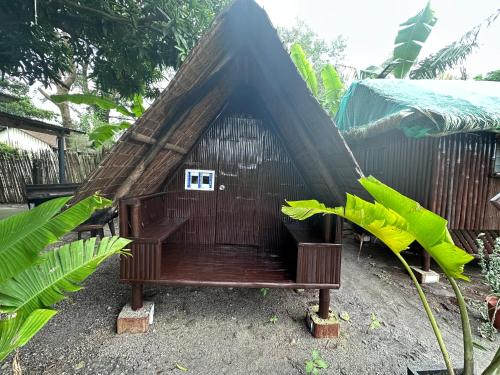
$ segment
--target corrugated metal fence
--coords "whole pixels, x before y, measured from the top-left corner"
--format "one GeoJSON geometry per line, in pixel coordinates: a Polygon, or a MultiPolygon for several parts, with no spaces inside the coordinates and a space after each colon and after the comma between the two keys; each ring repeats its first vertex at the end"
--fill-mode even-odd
{"type": "MultiPolygon", "coordinates": [[[[58,183],[58,157],[53,151],[28,152],[22,151],[17,155],[0,153],[0,203],[21,203],[25,202],[24,189],[25,184],[41,183],[41,184],[58,183]]],[[[99,163],[102,158],[102,153],[80,153],[73,151],[65,151],[66,165],[65,170],[67,182],[82,182],[85,178],[99,163]]]]}

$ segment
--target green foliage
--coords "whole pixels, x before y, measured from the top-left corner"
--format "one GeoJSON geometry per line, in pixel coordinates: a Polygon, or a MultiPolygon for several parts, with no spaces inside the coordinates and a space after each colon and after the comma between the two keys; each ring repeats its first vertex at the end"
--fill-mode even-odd
{"type": "Polygon", "coordinates": [[[500,69],[498,70],[497,70],[489,72],[483,76],[484,75],[479,75],[475,77],[474,76],[474,80],[487,81],[500,81],[500,69]]]}
{"type": "Polygon", "coordinates": [[[372,313],[371,316],[371,320],[369,328],[372,330],[377,329],[381,327],[381,323],[374,313],[372,313]]]}
{"type": "Polygon", "coordinates": [[[0,221],[0,313],[5,313],[0,318],[0,362],[12,351],[28,342],[57,312],[49,308],[64,298],[65,293],[77,291],[81,288],[80,283],[92,273],[100,263],[111,255],[124,253],[122,248],[131,241],[116,237],[102,239],[97,246],[95,238],[85,241],[76,241],[51,250],[43,251],[47,246],[56,242],[64,235],[89,218],[95,210],[108,207],[111,202],[98,196],[93,196],[83,200],[61,212],[65,205],[71,197],[53,199],[29,211],[12,216],[0,221]]]}
{"type": "Polygon", "coordinates": [[[378,202],[384,206],[400,215],[407,223],[407,230],[432,257],[444,272],[454,278],[469,280],[463,273],[465,264],[471,261],[473,257],[462,249],[455,246],[447,229],[447,221],[438,215],[424,208],[417,202],[403,195],[371,176],[359,180],[363,186],[374,198],[378,202]]]}
{"type": "Polygon", "coordinates": [[[29,314],[35,310],[53,305],[65,298],[65,292],[75,292],[81,289],[80,283],[94,271],[100,263],[111,255],[122,253],[121,249],[128,244],[129,240],[117,237],[105,237],[96,245],[96,238],[92,238],[86,241],[81,240],[69,243],[43,254],[42,262],[26,269],[0,285],[0,312],[5,313],[17,312],[23,314],[29,314]]]}
{"type": "Polygon", "coordinates": [[[323,106],[327,111],[331,117],[334,117],[339,107],[340,101],[342,97],[344,90],[344,86],[340,77],[337,71],[331,64],[326,64],[321,70],[321,76],[324,90],[323,91],[322,102],[323,106]]]}
{"type": "Polygon", "coordinates": [[[29,96],[29,86],[21,82],[16,81],[12,79],[0,79],[0,93],[3,92],[15,97],[16,99],[11,101],[5,102],[0,101],[0,111],[14,115],[45,120],[54,120],[58,117],[54,112],[36,107],[32,102],[29,96]]]}
{"type": "Polygon", "coordinates": [[[443,73],[448,69],[450,69],[461,63],[479,46],[478,39],[481,30],[490,26],[500,15],[500,8],[482,22],[464,34],[461,38],[442,48],[435,53],[428,56],[419,62],[417,67],[412,70],[410,74],[410,78],[415,79],[432,79],[437,78],[438,74],[443,73]]]}
{"type": "Polygon", "coordinates": [[[2,142],[0,142],[0,154],[12,156],[16,156],[19,154],[18,150],[2,142]]]}
{"type": "Polygon", "coordinates": [[[344,90],[344,86],[338,73],[334,67],[330,64],[327,64],[322,67],[320,73],[322,85],[320,87],[316,78],[317,74],[301,46],[302,45],[296,44],[292,45],[290,55],[300,74],[313,94],[332,118],[334,117],[338,109],[344,90]]]}
{"type": "Polygon", "coordinates": [[[276,314],[272,314],[269,319],[269,323],[274,324],[276,324],[278,321],[278,316],[276,314]]]}
{"type": "MultiPolygon", "coordinates": [[[[125,116],[127,116],[133,119],[140,117],[145,110],[143,104],[142,96],[135,94],[130,109],[112,99],[88,93],[85,94],[52,95],[51,98],[54,102],[59,103],[66,101],[76,104],[94,106],[108,111],[113,109],[125,116]]],[[[122,121],[120,123],[116,124],[102,122],[99,126],[93,129],[88,135],[94,146],[95,147],[100,147],[109,142],[112,141],[115,136],[131,126],[132,122],[122,121]]]]}
{"type": "Polygon", "coordinates": [[[101,197],[91,196],[64,211],[60,212],[71,197],[64,197],[51,200],[31,210],[12,216],[0,221],[0,265],[0,283],[4,282],[27,267],[34,262],[41,260],[40,251],[49,245],[56,242],[60,237],[69,232],[88,218],[95,210],[109,206],[110,201],[101,197]]]}
{"type": "Polygon", "coordinates": [[[296,24],[289,28],[278,28],[278,33],[288,51],[292,45],[297,43],[301,45],[305,53],[309,58],[315,70],[318,71],[326,64],[334,64],[332,65],[342,64],[345,58],[347,45],[346,40],[341,34],[331,41],[327,41],[319,37],[303,20],[297,19],[296,24]]]}
{"type": "Polygon", "coordinates": [[[11,352],[20,347],[25,345],[57,312],[55,310],[45,309],[39,309],[32,312],[29,316],[16,315],[4,319],[0,319],[0,362],[4,360],[11,352]]]}
{"type": "Polygon", "coordinates": [[[158,72],[168,67],[178,67],[220,9],[227,4],[227,0],[186,1],[164,0],[122,0],[87,0],[83,2],[68,0],[58,0],[40,3],[36,13],[33,0],[20,0],[2,7],[2,17],[10,22],[0,22],[0,72],[19,77],[30,82],[40,81],[45,84],[57,82],[63,74],[70,72],[75,65],[88,65],[98,89],[104,92],[117,92],[123,96],[131,98],[135,93],[142,93],[158,79],[158,72]],[[36,24],[33,16],[37,13],[36,24]]]}
{"type": "Polygon", "coordinates": [[[305,370],[306,374],[310,374],[315,375],[319,374],[319,371],[323,369],[327,369],[328,367],[328,363],[324,360],[321,357],[318,351],[317,350],[313,350],[311,355],[311,359],[309,359],[305,361],[305,370]]]}
{"type": "Polygon", "coordinates": [[[479,262],[482,272],[482,274],[486,281],[489,287],[491,293],[495,295],[500,297],[500,237],[495,239],[494,248],[492,252],[487,259],[486,254],[488,253],[485,249],[483,238],[485,233],[481,233],[476,240],[478,246],[477,247],[479,258],[479,262]]]}
{"type": "Polygon", "coordinates": [[[111,99],[91,94],[67,94],[65,95],[52,95],[50,99],[56,103],[69,102],[75,104],[94,105],[106,110],[110,110],[113,109],[122,114],[126,116],[135,117],[135,113],[130,111],[122,105],[116,102],[111,99]]]}
{"type": "Polygon", "coordinates": [[[269,288],[260,288],[260,292],[263,297],[266,297],[269,292],[269,288]]]}
{"type": "Polygon", "coordinates": [[[401,24],[395,40],[395,45],[393,53],[393,60],[394,62],[393,73],[396,78],[404,78],[408,73],[415,62],[421,50],[423,45],[427,39],[437,21],[429,1],[425,7],[416,15],[401,24]]]}
{"type": "Polygon", "coordinates": [[[318,95],[318,83],[315,72],[312,65],[307,58],[300,44],[295,44],[291,45],[290,51],[290,55],[292,59],[300,74],[306,83],[308,87],[315,97],[319,96],[318,95]]]}

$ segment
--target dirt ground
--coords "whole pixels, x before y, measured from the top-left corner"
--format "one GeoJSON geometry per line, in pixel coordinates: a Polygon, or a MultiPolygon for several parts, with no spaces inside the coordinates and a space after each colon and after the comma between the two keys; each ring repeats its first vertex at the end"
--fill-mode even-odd
{"type": "MultiPolygon", "coordinates": [[[[25,374],[180,374],[185,372],[177,367],[186,368],[188,374],[304,374],[304,360],[310,359],[312,349],[317,349],[330,367],[320,372],[327,374],[406,374],[406,365],[441,364],[442,359],[432,332],[413,286],[389,251],[376,245],[365,245],[360,260],[357,259],[357,244],[347,238],[342,259],[342,287],[332,292],[332,310],[349,313],[350,321],[342,321],[339,339],[314,339],[303,324],[307,303],[317,302],[318,294],[316,290],[299,291],[274,289],[265,297],[256,289],[191,288],[181,287],[150,287],[146,289],[146,298],[155,301],[154,322],[148,334],[120,335],[115,334],[117,315],[129,297],[129,287],[118,282],[118,258],[110,259],[89,279],[84,290],[72,295],[58,306],[59,314],[27,345],[20,350],[20,360],[25,374]],[[382,323],[379,329],[370,329],[372,313],[382,323]],[[274,314],[278,318],[274,324],[269,321],[274,314]]],[[[462,340],[458,310],[450,287],[444,281],[430,286],[425,286],[431,305],[435,312],[453,361],[458,366],[462,361],[462,340]]],[[[461,283],[467,298],[481,301],[487,287],[480,282],[478,267],[470,266],[466,272],[472,276],[472,283],[461,283]]],[[[481,370],[488,364],[500,342],[499,337],[493,343],[476,335],[475,339],[488,350],[475,352],[477,369],[481,370]]],[[[1,374],[11,374],[9,359],[0,369],[1,374]]],[[[480,318],[473,316],[473,329],[476,334],[480,318]]],[[[409,255],[409,263],[418,264],[417,257],[409,255]]]]}

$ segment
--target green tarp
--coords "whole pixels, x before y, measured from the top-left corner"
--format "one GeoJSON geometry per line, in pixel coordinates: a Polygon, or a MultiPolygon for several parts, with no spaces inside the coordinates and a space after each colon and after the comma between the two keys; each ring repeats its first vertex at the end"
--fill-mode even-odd
{"type": "Polygon", "coordinates": [[[374,135],[395,128],[401,129],[407,136],[416,137],[433,135],[437,136],[463,132],[488,131],[500,132],[500,82],[449,80],[413,80],[391,79],[368,79],[354,82],[343,97],[336,118],[337,126],[342,132],[354,137],[361,136],[374,135]]]}

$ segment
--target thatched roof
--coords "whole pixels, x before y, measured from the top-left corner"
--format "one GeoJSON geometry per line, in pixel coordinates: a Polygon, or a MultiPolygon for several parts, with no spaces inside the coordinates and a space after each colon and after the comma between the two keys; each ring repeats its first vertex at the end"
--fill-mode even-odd
{"type": "Polygon", "coordinates": [[[237,0],[216,18],[211,27],[191,52],[167,88],[139,120],[120,139],[78,192],[77,200],[98,191],[115,199],[125,196],[132,196],[156,192],[160,189],[163,182],[179,165],[205,129],[223,109],[229,97],[240,84],[252,85],[265,103],[280,136],[298,168],[318,198],[328,202],[343,203],[345,192],[361,193],[357,179],[361,176],[361,172],[344,140],[331,120],[312,96],[297,71],[264,10],[251,0],[237,0]]]}
{"type": "Polygon", "coordinates": [[[441,80],[420,80],[368,79],[353,83],[343,98],[336,120],[339,128],[345,136],[351,139],[359,139],[366,138],[386,132],[390,130],[399,129],[410,137],[435,136],[442,136],[456,133],[485,131],[500,132],[500,83],[483,81],[441,80]]]}

